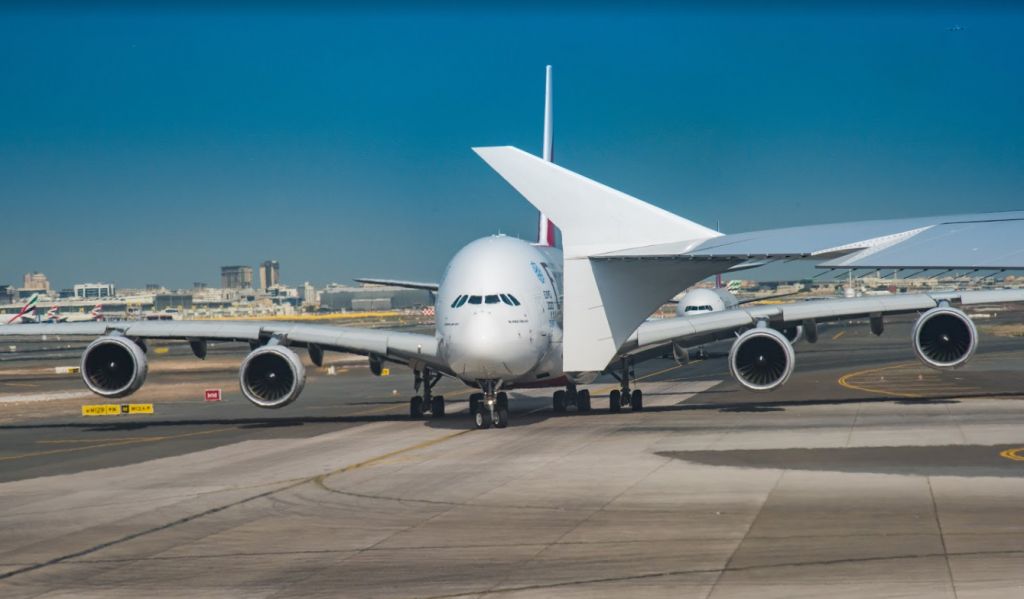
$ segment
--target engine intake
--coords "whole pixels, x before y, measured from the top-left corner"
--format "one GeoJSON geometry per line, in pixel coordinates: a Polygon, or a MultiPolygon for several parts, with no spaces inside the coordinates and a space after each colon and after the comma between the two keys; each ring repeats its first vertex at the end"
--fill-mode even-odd
{"type": "Polygon", "coordinates": [[[297,399],[303,389],[305,381],[305,369],[298,355],[286,347],[279,345],[268,345],[257,348],[246,357],[240,368],[240,385],[242,393],[252,403],[263,408],[278,408],[288,405],[297,399]]]}
{"type": "Polygon", "coordinates": [[[789,341],[783,333],[770,328],[755,328],[742,333],[733,344],[729,356],[730,371],[739,383],[748,389],[756,391],[768,391],[776,389],[785,383],[793,372],[795,360],[795,354],[789,341]]]}
{"type": "Polygon", "coordinates": [[[144,383],[148,370],[148,363],[143,349],[127,337],[108,335],[96,339],[87,346],[82,355],[80,369],[84,382],[92,392],[104,397],[113,398],[125,397],[137,391],[144,383]]]}
{"type": "Polygon", "coordinates": [[[976,349],[978,336],[974,323],[964,312],[958,309],[943,306],[929,310],[920,316],[913,327],[912,342],[914,350],[920,360],[927,365],[938,369],[955,368],[963,365],[970,359],[976,349]]]}

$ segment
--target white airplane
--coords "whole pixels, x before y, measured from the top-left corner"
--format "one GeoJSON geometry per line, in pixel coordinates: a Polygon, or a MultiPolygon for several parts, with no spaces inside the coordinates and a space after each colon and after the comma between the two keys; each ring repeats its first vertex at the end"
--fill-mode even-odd
{"type": "Polygon", "coordinates": [[[103,320],[102,304],[96,304],[90,312],[83,314],[78,313],[66,314],[61,314],[57,305],[52,305],[43,318],[43,322],[57,323],[72,322],[89,322],[103,320]]]}
{"type": "MultiPolygon", "coordinates": [[[[241,362],[239,377],[242,394],[257,407],[278,409],[298,399],[305,383],[305,368],[295,349],[304,347],[314,365],[322,365],[325,350],[367,354],[371,371],[379,374],[384,363],[406,364],[413,370],[415,395],[409,401],[410,416],[444,416],[445,400],[431,391],[442,375],[456,378],[475,390],[470,406],[477,428],[504,427],[509,421],[507,390],[529,387],[556,387],[552,397],[555,412],[574,404],[580,411],[591,410],[590,394],[576,388],[607,371],[621,383],[608,397],[610,411],[643,409],[643,392],[633,388],[633,363],[674,343],[695,345],[716,339],[735,338],[728,361],[737,381],[752,391],[779,388],[793,372],[794,355],[788,340],[773,327],[799,325],[815,331],[816,322],[870,315],[873,330],[880,333],[884,314],[922,312],[912,334],[914,351],[923,362],[939,369],[965,364],[978,345],[975,327],[958,305],[1024,300],[1024,291],[966,292],[879,297],[741,308],[649,322],[643,321],[677,292],[711,275],[767,259],[815,256],[845,265],[869,259],[884,268],[917,267],[915,254],[899,253],[908,238],[923,246],[930,261],[947,260],[952,265],[1024,267],[1024,253],[992,245],[994,225],[1014,239],[1024,238],[1024,212],[862,223],[833,227],[809,227],[725,236],[513,148],[484,148],[476,151],[530,201],[562,228],[565,252],[553,246],[549,221],[543,216],[536,244],[500,235],[474,240],[454,255],[436,289],[436,331],[432,334],[278,322],[144,321],[26,325],[0,334],[54,334],[98,336],[83,352],[80,371],[88,388],[102,397],[124,397],[138,390],[146,379],[146,339],[187,339],[196,357],[205,358],[208,341],[246,341],[253,350],[241,362]],[[930,231],[938,235],[939,246],[929,247],[930,231]],[[964,239],[965,229],[982,236],[964,239]],[[971,246],[971,253],[949,250],[971,246]]],[[[544,157],[551,157],[551,82],[548,68],[544,157]]]]}
{"type": "Polygon", "coordinates": [[[35,311],[37,307],[39,297],[39,293],[34,293],[16,314],[12,315],[4,324],[8,325],[33,323],[37,322],[35,315],[35,311]]]}

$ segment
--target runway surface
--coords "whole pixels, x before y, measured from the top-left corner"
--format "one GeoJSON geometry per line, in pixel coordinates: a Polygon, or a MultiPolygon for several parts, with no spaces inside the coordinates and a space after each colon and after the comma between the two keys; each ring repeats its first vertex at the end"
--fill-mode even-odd
{"type": "Polygon", "coordinates": [[[717,356],[685,366],[658,359],[639,368],[648,409],[641,413],[607,413],[607,381],[593,385],[595,412],[557,416],[551,412],[549,390],[513,394],[511,427],[474,432],[465,409],[468,391],[449,381],[442,386],[454,415],[410,422],[406,415],[412,376],[397,367],[390,377],[372,377],[361,361],[339,362],[334,375],[312,372],[300,401],[278,412],[248,406],[237,389],[238,352],[224,346],[198,372],[180,345],[153,355],[153,373],[131,402],[155,404],[154,415],[81,417],[80,405],[100,402],[84,394],[77,376],[52,374],[54,366],[75,362],[60,353],[0,365],[0,597],[116,596],[395,597],[507,596],[838,597],[1003,597],[1024,595],[1024,386],[1019,366],[1024,340],[985,335],[973,363],[952,373],[931,371],[913,362],[907,322],[896,322],[877,340],[863,328],[829,328],[818,344],[798,346],[796,373],[784,389],[766,395],[743,391],[728,378],[725,361],[717,356]],[[203,402],[205,388],[223,388],[225,402],[203,402]]]}

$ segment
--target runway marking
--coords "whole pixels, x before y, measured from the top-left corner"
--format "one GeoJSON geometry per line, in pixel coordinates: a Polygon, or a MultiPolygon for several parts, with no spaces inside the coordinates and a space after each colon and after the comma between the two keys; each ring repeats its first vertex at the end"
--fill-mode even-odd
{"type": "Polygon", "coordinates": [[[1024,448],[1015,448],[1002,451],[999,455],[1004,458],[1016,461],[1024,462],[1024,448]]]}
{"type": "Polygon", "coordinates": [[[849,379],[862,375],[886,371],[914,364],[909,362],[875,368],[867,369],[845,374],[840,377],[837,382],[841,386],[849,389],[897,397],[910,398],[919,398],[923,395],[912,393],[904,393],[862,386],[850,382],[849,379]]]}
{"type": "Polygon", "coordinates": [[[0,457],[0,462],[10,461],[34,457],[83,451],[91,449],[106,447],[126,445],[183,438],[233,430],[237,430],[237,427],[226,427],[224,428],[170,435],[147,437],[142,438],[136,437],[125,440],[106,442],[80,447],[75,447],[42,451],[33,452],[11,456],[4,456],[0,457]]]}
{"type": "Polygon", "coordinates": [[[349,472],[374,465],[403,454],[436,445],[465,434],[472,432],[475,429],[466,429],[451,433],[441,437],[429,440],[368,459],[362,462],[357,463],[326,473],[314,477],[310,480],[326,490],[332,490],[325,485],[324,481],[329,477],[349,472]]]}
{"type": "Polygon", "coordinates": [[[846,332],[842,330],[838,332],[830,339],[835,340],[836,340],[843,336],[846,332]]]}
{"type": "Polygon", "coordinates": [[[35,388],[40,386],[37,384],[27,383],[5,382],[4,381],[3,385],[8,386],[26,388],[35,388]]]}

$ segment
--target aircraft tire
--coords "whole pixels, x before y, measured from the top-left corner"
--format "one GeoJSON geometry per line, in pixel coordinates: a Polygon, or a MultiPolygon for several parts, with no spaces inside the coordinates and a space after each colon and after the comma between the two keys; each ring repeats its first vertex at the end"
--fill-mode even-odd
{"type": "Polygon", "coordinates": [[[630,403],[631,408],[633,412],[638,412],[643,410],[643,395],[641,390],[637,389],[632,391],[630,403]]]}
{"type": "Polygon", "coordinates": [[[578,392],[577,401],[578,412],[591,412],[591,399],[589,390],[582,390],[578,392]]]}
{"type": "Polygon", "coordinates": [[[410,401],[410,417],[413,419],[419,419],[423,417],[423,400],[421,396],[413,396],[410,401]]]}
{"type": "Polygon", "coordinates": [[[556,413],[564,413],[566,410],[566,394],[564,390],[559,390],[554,392],[553,397],[553,411],[556,413]]]}
{"type": "Polygon", "coordinates": [[[480,430],[488,429],[491,425],[491,417],[488,410],[482,406],[477,406],[484,409],[478,409],[474,414],[475,427],[480,430]]]}
{"type": "Polygon", "coordinates": [[[504,428],[508,426],[509,420],[509,412],[507,406],[503,407],[500,406],[496,408],[494,415],[494,426],[497,428],[504,428]]]}
{"type": "Polygon", "coordinates": [[[433,396],[431,403],[431,413],[433,417],[445,417],[445,400],[443,396],[433,396]]]}
{"type": "Polygon", "coordinates": [[[609,397],[609,411],[612,413],[617,413],[621,411],[621,392],[617,389],[610,392],[609,397]]]}

